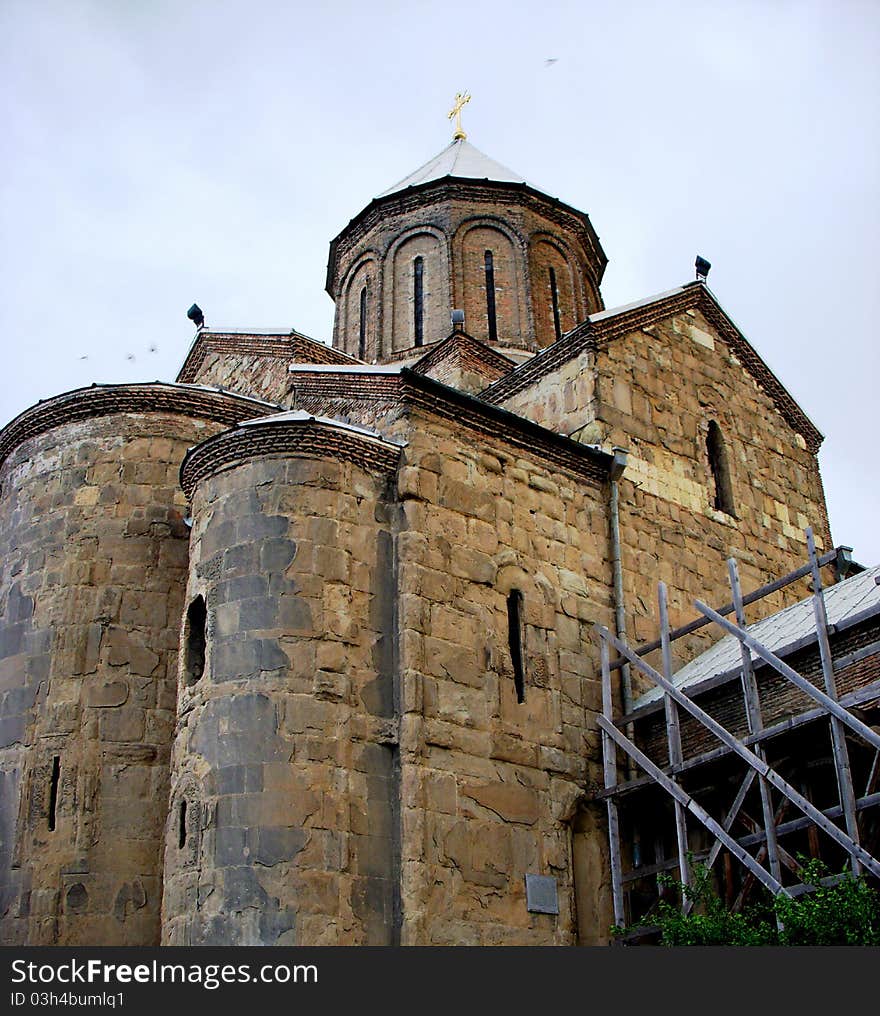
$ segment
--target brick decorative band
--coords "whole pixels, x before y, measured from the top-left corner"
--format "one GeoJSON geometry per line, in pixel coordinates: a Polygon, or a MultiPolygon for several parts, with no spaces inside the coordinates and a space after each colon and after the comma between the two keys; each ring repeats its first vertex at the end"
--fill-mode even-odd
{"type": "Polygon", "coordinates": [[[660,300],[606,317],[582,323],[561,339],[480,393],[482,399],[497,405],[530,386],[564,363],[585,351],[602,349],[619,337],[656,323],[660,319],[692,309],[699,309],[770,398],[786,422],[803,437],[809,450],[815,455],[824,438],[751,345],[733,324],[704,285],[693,282],[680,291],[660,300]]]}
{"type": "Polygon", "coordinates": [[[264,456],[286,456],[296,458],[334,459],[350,462],[366,471],[394,475],[399,463],[400,447],[342,427],[314,420],[268,420],[263,423],[257,423],[227,431],[206,440],[189,451],[183,461],[180,473],[181,485],[187,497],[191,499],[196,488],[203,479],[223,469],[264,456]]]}
{"type": "Polygon", "coordinates": [[[401,375],[401,394],[405,405],[419,408],[434,415],[457,423],[486,437],[496,438],[529,455],[541,457],[552,464],[572,472],[598,485],[607,482],[612,457],[606,453],[574,441],[497,407],[486,405],[479,400],[405,368],[401,375]]]}
{"type": "Polygon", "coordinates": [[[595,283],[600,283],[608,260],[587,214],[525,184],[454,177],[450,176],[416,185],[373,200],[331,241],[325,289],[332,297],[339,282],[336,276],[340,263],[364,235],[396,214],[405,215],[438,202],[457,201],[529,208],[558,225],[575,233],[593,262],[591,267],[596,273],[595,283]]]}
{"type": "Polygon", "coordinates": [[[350,365],[360,362],[350,356],[309,337],[294,333],[265,334],[261,335],[231,332],[213,332],[203,329],[197,336],[177,377],[178,382],[191,383],[195,381],[209,353],[234,356],[249,355],[288,359],[292,362],[350,365]]]}
{"type": "Polygon", "coordinates": [[[63,424],[116,414],[170,413],[193,418],[209,420],[231,426],[279,410],[275,404],[231,393],[171,383],[155,382],[142,384],[98,385],[72,391],[39,403],[21,413],[0,431],[0,464],[22,442],[63,424]]]}
{"type": "Polygon", "coordinates": [[[453,370],[457,367],[471,369],[482,376],[495,379],[512,371],[516,363],[488,346],[463,333],[454,335],[434,345],[412,368],[415,372],[425,374],[449,364],[448,370],[453,370]]]}
{"type": "Polygon", "coordinates": [[[375,373],[377,374],[337,372],[328,370],[319,372],[297,371],[291,372],[288,392],[295,407],[301,407],[301,400],[310,397],[345,398],[372,401],[389,401],[399,397],[399,374],[375,373]]]}

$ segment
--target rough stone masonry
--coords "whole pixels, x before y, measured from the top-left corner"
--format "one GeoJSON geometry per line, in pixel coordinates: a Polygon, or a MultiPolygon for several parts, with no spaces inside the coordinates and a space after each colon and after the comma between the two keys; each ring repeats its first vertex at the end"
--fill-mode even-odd
{"type": "MultiPolygon", "coordinates": [[[[724,600],[727,557],[737,557],[747,589],[800,565],[807,524],[826,548],[832,545],[817,462],[820,434],[700,280],[617,310],[605,310],[599,289],[606,259],[588,216],[540,192],[460,139],[361,212],[332,242],[326,285],[337,306],[332,348],[295,332],[198,331],[176,383],[96,386],[45,400],[0,431],[0,941],[9,944],[594,944],[606,942],[611,921],[605,815],[590,799],[601,779],[595,622],[614,628],[617,531],[627,636],[637,640],[655,637],[654,584],[668,583],[673,625],[692,616],[692,599],[724,600]],[[525,876],[540,876],[550,903],[530,903],[525,876]],[[615,447],[628,450],[622,477],[611,474],[615,447]],[[610,502],[615,482],[621,508],[616,526],[610,502]]],[[[677,641],[679,664],[705,647],[705,636],[677,641]]],[[[803,594],[794,586],[764,604],[768,612],[803,594]]]]}

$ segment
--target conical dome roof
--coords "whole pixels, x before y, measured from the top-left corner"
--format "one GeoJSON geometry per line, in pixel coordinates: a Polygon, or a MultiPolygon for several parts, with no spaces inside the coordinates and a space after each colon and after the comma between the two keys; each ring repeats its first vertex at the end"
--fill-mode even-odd
{"type": "Polygon", "coordinates": [[[448,177],[488,180],[506,183],[524,184],[535,189],[525,178],[492,159],[464,139],[456,139],[440,153],[377,197],[382,198],[411,187],[448,177]]]}

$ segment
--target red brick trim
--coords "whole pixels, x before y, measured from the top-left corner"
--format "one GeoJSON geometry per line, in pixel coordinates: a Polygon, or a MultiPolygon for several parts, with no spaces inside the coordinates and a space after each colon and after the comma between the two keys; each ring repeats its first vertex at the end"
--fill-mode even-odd
{"type": "Polygon", "coordinates": [[[294,408],[300,408],[301,399],[312,397],[325,398],[356,399],[360,401],[397,401],[399,397],[399,373],[356,373],[328,371],[310,372],[304,370],[291,372],[288,393],[293,395],[294,408]]]}
{"type": "Polygon", "coordinates": [[[516,365],[514,361],[469,335],[462,332],[453,334],[435,345],[410,368],[417,373],[427,374],[448,362],[451,369],[458,367],[468,368],[488,379],[496,379],[511,372],[516,365]]]}
{"type": "Polygon", "coordinates": [[[0,431],[0,463],[24,441],[67,423],[116,414],[153,413],[169,413],[231,425],[278,411],[279,406],[265,401],[218,390],[170,383],[153,382],[140,384],[112,385],[96,385],[72,391],[41,402],[20,414],[0,431]]]}
{"type": "Polygon", "coordinates": [[[180,472],[181,486],[189,500],[202,480],[219,471],[262,456],[282,456],[296,458],[336,459],[350,462],[367,471],[394,475],[399,462],[400,448],[387,442],[334,424],[312,420],[269,420],[230,430],[210,438],[191,449],[184,458],[180,472]]]}
{"type": "Polygon", "coordinates": [[[735,325],[705,285],[695,282],[664,298],[619,313],[588,320],[481,393],[481,398],[494,404],[500,404],[533,384],[561,365],[585,351],[602,349],[619,337],[649,326],[669,316],[692,309],[699,309],[746,368],[772,400],[782,416],[796,432],[802,435],[811,453],[816,454],[824,438],[778,379],[735,325]]]}
{"type": "Polygon", "coordinates": [[[331,241],[325,288],[332,297],[337,285],[336,272],[339,262],[358,243],[360,238],[391,215],[408,213],[434,203],[453,200],[524,206],[537,212],[557,225],[575,232],[591,258],[596,272],[596,285],[600,283],[608,260],[587,214],[525,184],[448,176],[404,189],[372,201],[331,241]]]}
{"type": "Polygon", "coordinates": [[[352,365],[361,362],[347,354],[308,337],[295,332],[267,334],[255,334],[243,332],[215,332],[203,328],[197,335],[178,374],[177,382],[194,383],[208,354],[215,353],[222,355],[254,355],[306,363],[352,365]]]}

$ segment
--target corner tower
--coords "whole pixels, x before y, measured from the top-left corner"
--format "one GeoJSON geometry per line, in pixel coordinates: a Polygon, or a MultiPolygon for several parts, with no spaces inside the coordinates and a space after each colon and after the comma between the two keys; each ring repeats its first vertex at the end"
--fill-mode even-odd
{"type": "Polygon", "coordinates": [[[331,241],[326,288],[336,305],[333,347],[371,363],[400,360],[449,335],[452,309],[464,310],[466,333],[518,359],[551,344],[589,315],[604,308],[599,288],[607,259],[587,215],[547,195],[470,144],[460,129],[449,147],[377,197],[331,241]]]}

